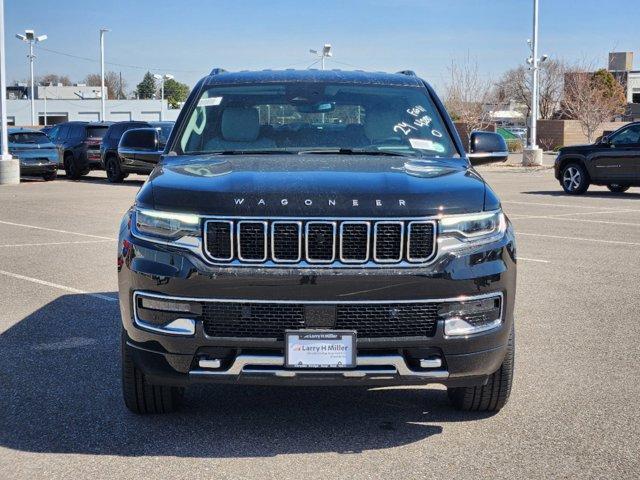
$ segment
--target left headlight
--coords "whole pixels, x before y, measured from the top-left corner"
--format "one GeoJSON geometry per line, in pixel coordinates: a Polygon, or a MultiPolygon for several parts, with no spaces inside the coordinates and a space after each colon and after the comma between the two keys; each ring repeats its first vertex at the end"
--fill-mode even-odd
{"type": "Polygon", "coordinates": [[[507,222],[502,210],[494,210],[496,211],[483,212],[471,214],[445,216],[440,219],[440,234],[445,237],[449,237],[454,238],[463,244],[461,246],[472,246],[491,242],[497,240],[503,236],[506,230],[507,222]]]}
{"type": "Polygon", "coordinates": [[[200,220],[199,215],[183,213],[168,212],[146,209],[136,209],[134,214],[135,216],[135,226],[136,230],[143,234],[170,240],[174,240],[185,236],[200,237],[200,220]]]}

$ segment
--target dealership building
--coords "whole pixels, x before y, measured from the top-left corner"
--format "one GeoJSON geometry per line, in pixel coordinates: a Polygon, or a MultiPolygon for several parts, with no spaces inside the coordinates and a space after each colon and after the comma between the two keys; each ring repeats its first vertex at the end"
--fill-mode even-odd
{"type": "MultiPolygon", "coordinates": [[[[50,125],[68,121],[101,121],[101,99],[79,99],[75,100],[65,99],[35,99],[36,121],[38,125],[50,125]]],[[[106,112],[104,121],[121,121],[136,120],[157,121],[161,119],[166,120],[176,120],[180,109],[169,109],[167,102],[154,99],[150,100],[123,99],[119,100],[106,100],[106,112]]],[[[7,117],[9,125],[24,126],[31,126],[31,100],[21,99],[19,100],[7,100],[7,117]]]]}

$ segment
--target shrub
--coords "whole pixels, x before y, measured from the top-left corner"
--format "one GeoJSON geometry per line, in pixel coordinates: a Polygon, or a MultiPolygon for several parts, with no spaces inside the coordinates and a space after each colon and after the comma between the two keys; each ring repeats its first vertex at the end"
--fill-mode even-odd
{"type": "Polygon", "coordinates": [[[520,139],[507,139],[506,141],[509,153],[518,153],[523,151],[523,141],[520,139]]]}

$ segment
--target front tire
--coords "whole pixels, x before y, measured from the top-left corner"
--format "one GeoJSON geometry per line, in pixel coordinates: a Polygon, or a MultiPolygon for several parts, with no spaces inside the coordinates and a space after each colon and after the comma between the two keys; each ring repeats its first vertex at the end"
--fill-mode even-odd
{"type": "Polygon", "coordinates": [[[73,180],[77,180],[88,173],[90,169],[81,167],[71,152],[64,156],[64,165],[66,174],[69,178],[73,180]]]}
{"type": "Polygon", "coordinates": [[[629,185],[611,184],[606,186],[611,192],[616,193],[623,193],[627,191],[630,187],[629,185]]]}
{"type": "Polygon", "coordinates": [[[126,343],[126,333],[123,328],[122,333],[121,347],[122,361],[122,386],[124,401],[127,408],[132,412],[138,414],[155,414],[170,413],[176,411],[179,407],[184,392],[183,388],[162,385],[158,385],[150,383],[142,371],[135,366],[131,353],[131,348],[126,343]]]}
{"type": "Polygon", "coordinates": [[[57,177],[57,171],[53,171],[55,172],[50,172],[42,176],[45,181],[52,181],[56,179],[57,177]]]}
{"type": "Polygon", "coordinates": [[[122,183],[127,174],[122,173],[120,162],[118,158],[114,156],[109,156],[105,162],[105,167],[107,178],[110,183],[122,183]]]}
{"type": "Polygon", "coordinates": [[[491,412],[499,412],[506,404],[510,395],[513,380],[515,349],[515,336],[513,328],[509,338],[506,356],[505,357],[499,369],[490,376],[486,384],[482,386],[460,387],[448,388],[448,395],[451,403],[456,409],[464,411],[491,412]]]}
{"type": "Polygon", "coordinates": [[[589,187],[590,181],[586,170],[580,163],[569,163],[562,169],[560,182],[565,192],[572,195],[577,195],[585,193],[589,187]]]}

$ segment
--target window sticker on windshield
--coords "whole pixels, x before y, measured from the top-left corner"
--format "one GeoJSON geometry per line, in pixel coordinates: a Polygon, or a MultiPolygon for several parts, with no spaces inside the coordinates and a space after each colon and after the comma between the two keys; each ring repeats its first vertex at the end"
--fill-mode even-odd
{"type": "Polygon", "coordinates": [[[224,97],[210,97],[208,98],[201,98],[199,102],[198,101],[198,106],[204,107],[213,106],[218,106],[220,105],[223,98],[224,97]]]}
{"type": "Polygon", "coordinates": [[[433,140],[414,138],[409,138],[409,141],[412,148],[416,149],[434,151],[440,153],[445,153],[445,147],[440,143],[432,141],[433,140]]]}

